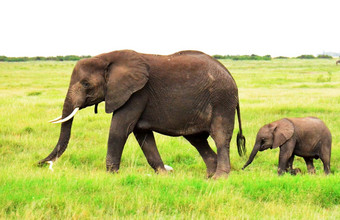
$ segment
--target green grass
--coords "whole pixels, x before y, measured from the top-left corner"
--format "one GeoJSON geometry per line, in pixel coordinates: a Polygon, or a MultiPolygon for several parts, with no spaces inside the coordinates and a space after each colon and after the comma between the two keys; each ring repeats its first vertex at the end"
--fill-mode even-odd
{"type": "MultiPolygon", "coordinates": [[[[242,121],[247,142],[248,155],[251,150],[258,129],[265,124],[283,117],[308,116],[316,116],[325,121],[332,133],[333,139],[331,168],[332,174],[326,177],[323,173],[321,160],[315,161],[317,175],[308,175],[302,158],[296,157],[294,165],[302,170],[302,175],[294,176],[287,175],[277,177],[278,149],[259,153],[252,164],[245,171],[240,170],[247,158],[238,157],[235,141],[236,129],[231,146],[231,159],[232,171],[228,179],[215,181],[205,178],[205,165],[196,150],[183,137],[174,138],[156,134],[156,141],[164,162],[173,167],[175,171],[166,175],[154,174],[133,136],[129,137],[123,153],[120,173],[115,175],[106,173],[105,168],[106,145],[110,123],[110,116],[104,112],[104,104],[99,105],[99,114],[95,115],[92,108],[83,109],[75,118],[69,147],[54,166],[54,173],[46,167],[41,168],[36,166],[36,162],[48,155],[54,147],[58,138],[60,125],[53,125],[45,122],[60,115],[70,76],[75,62],[46,62],[0,63],[0,219],[86,219],[90,218],[107,219],[127,218],[148,219],[169,219],[173,218],[188,219],[321,219],[340,219],[340,67],[335,65],[335,60],[322,59],[306,60],[291,59],[268,61],[242,61],[222,60],[233,75],[239,87],[242,121]]],[[[214,149],[213,141],[209,140],[214,149]]]]}

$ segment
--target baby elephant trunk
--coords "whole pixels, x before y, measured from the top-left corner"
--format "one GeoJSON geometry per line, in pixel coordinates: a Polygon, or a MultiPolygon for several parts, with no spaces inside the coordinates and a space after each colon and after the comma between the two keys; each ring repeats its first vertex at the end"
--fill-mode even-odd
{"type": "Polygon", "coordinates": [[[260,144],[255,144],[255,145],[250,155],[248,160],[245,165],[244,165],[242,169],[244,170],[249,164],[251,164],[260,148],[260,144]]]}

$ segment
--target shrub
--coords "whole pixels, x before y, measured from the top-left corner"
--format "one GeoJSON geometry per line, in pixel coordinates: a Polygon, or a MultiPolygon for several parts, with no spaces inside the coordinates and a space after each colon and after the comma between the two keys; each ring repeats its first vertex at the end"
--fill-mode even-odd
{"type": "Polygon", "coordinates": [[[69,55],[65,56],[47,57],[38,56],[34,57],[12,57],[0,56],[0,62],[17,62],[34,61],[47,61],[45,60],[52,61],[76,61],[85,58],[89,58],[92,56],[80,56],[72,55],[69,55]]]}
{"type": "Polygon", "coordinates": [[[318,55],[317,58],[326,59],[331,59],[334,57],[327,55],[318,55]]]}
{"type": "MultiPolygon", "coordinates": [[[[221,55],[214,55],[212,56],[216,59],[226,59],[225,56],[221,55]]],[[[1,60],[1,56],[0,58],[1,60]]]]}
{"type": "Polygon", "coordinates": [[[300,56],[296,57],[299,59],[315,59],[315,56],[311,55],[302,55],[300,56]]]}
{"type": "Polygon", "coordinates": [[[270,55],[260,56],[253,54],[252,55],[248,56],[250,55],[213,55],[214,58],[219,59],[224,59],[241,60],[270,60],[272,59],[270,55]]]}

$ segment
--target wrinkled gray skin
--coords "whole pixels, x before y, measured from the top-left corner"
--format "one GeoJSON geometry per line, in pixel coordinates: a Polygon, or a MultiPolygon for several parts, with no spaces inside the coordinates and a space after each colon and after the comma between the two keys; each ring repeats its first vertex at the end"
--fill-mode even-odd
{"type": "Polygon", "coordinates": [[[313,117],[307,117],[303,118],[285,118],[265,125],[258,131],[255,144],[247,163],[244,165],[243,169],[247,167],[253,160],[258,151],[280,147],[278,174],[280,175],[285,172],[289,172],[294,175],[297,173],[301,172],[299,168],[293,170],[293,164],[294,156],[296,155],[304,158],[309,173],[315,173],[315,169],[313,163],[313,159],[321,159],[324,166],[324,172],[329,175],[330,171],[331,146],[332,142],[331,133],[324,123],[324,122],[317,118],[313,117]]]}
{"type": "Polygon", "coordinates": [[[336,63],[337,66],[340,62],[340,60],[337,60],[336,63]]]}
{"type": "MultiPolygon", "coordinates": [[[[201,52],[195,51],[183,51],[167,56],[143,54],[128,50],[123,50],[103,54],[87,59],[80,60],[76,65],[73,71],[68,91],[65,100],[62,115],[63,119],[69,115],[76,107],[85,108],[105,101],[105,113],[113,113],[110,127],[106,163],[107,170],[111,172],[118,172],[123,149],[128,136],[133,132],[148,162],[155,171],[165,171],[164,165],[156,146],[153,131],[172,136],[184,136],[198,151],[207,166],[207,176],[217,178],[227,175],[230,171],[229,147],[234,128],[235,110],[237,110],[240,130],[237,140],[240,156],[245,149],[245,140],[242,134],[239,106],[238,91],[235,81],[225,67],[215,59],[201,52]],[[213,139],[217,147],[217,155],[210,147],[207,141],[209,134],[213,139]]],[[[49,156],[39,162],[41,164],[56,160],[66,150],[70,137],[73,118],[62,123],[59,141],[49,156]]]]}

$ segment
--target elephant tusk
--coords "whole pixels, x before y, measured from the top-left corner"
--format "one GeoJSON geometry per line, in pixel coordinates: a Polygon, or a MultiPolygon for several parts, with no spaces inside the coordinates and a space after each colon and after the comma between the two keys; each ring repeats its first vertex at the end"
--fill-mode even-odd
{"type": "Polygon", "coordinates": [[[50,123],[60,120],[62,117],[63,116],[60,116],[52,120],[48,121],[50,123]]]}
{"type": "Polygon", "coordinates": [[[79,109],[79,107],[75,108],[71,114],[65,118],[57,121],[51,122],[54,123],[60,123],[65,122],[69,120],[73,117],[74,117],[74,116],[77,112],[79,109]]]}

